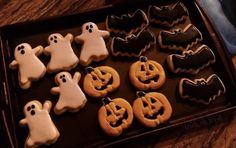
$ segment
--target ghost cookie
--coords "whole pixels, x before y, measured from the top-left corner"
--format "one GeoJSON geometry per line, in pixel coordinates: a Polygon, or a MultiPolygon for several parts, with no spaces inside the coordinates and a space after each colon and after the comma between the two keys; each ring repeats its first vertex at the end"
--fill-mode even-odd
{"type": "Polygon", "coordinates": [[[43,47],[42,46],[38,46],[32,49],[32,47],[27,43],[22,43],[16,47],[14,52],[15,60],[12,61],[9,66],[10,69],[19,69],[18,74],[18,78],[20,87],[23,89],[28,89],[31,85],[32,81],[35,81],[41,78],[45,75],[46,71],[46,69],[44,65],[38,58],[39,54],[40,56],[43,51],[43,47]]]}
{"type": "Polygon", "coordinates": [[[44,54],[46,55],[50,55],[51,57],[51,58],[47,66],[47,70],[49,73],[56,72],[62,70],[70,70],[77,66],[78,62],[79,64],[79,60],[78,58],[75,54],[71,46],[71,42],[73,41],[73,35],[71,34],[67,34],[64,38],[61,34],[57,33],[54,33],[49,36],[48,39],[49,46],[47,46],[44,50],[44,54]]]}
{"type": "Polygon", "coordinates": [[[99,30],[96,24],[92,22],[88,22],[82,25],[82,34],[78,36],[75,37],[75,41],[80,44],[84,44],[82,46],[80,57],[80,61],[81,65],[86,66],[87,66],[94,61],[97,62],[104,60],[108,55],[109,54],[105,43],[104,38],[108,38],[110,34],[109,33],[108,31],[103,30],[99,30]]]}
{"type": "Polygon", "coordinates": [[[112,92],[116,90],[120,85],[120,79],[119,75],[116,70],[111,67],[107,66],[100,66],[95,68],[91,67],[88,67],[85,69],[87,73],[84,78],[83,87],[85,92],[90,96],[96,98],[102,97],[106,96],[109,92],[112,92]]]}
{"type": "Polygon", "coordinates": [[[132,84],[139,90],[157,89],[161,87],[164,83],[166,78],[164,69],[163,68],[158,62],[152,60],[148,60],[147,57],[143,56],[141,56],[139,60],[131,65],[129,72],[129,77],[132,84]]]}
{"type": "Polygon", "coordinates": [[[163,94],[156,92],[152,92],[146,93],[142,91],[139,91],[135,94],[137,94],[137,98],[133,103],[133,111],[135,116],[138,120],[141,123],[145,126],[147,127],[154,128],[158,126],[158,125],[167,121],[171,116],[172,112],[172,108],[167,98],[163,94]]]}
{"type": "Polygon", "coordinates": [[[42,105],[39,101],[34,100],[29,102],[24,106],[24,110],[25,118],[21,120],[20,121],[20,125],[24,126],[27,125],[29,129],[29,134],[27,138],[25,143],[25,147],[37,147],[41,145],[49,145],[55,143],[60,135],[51,118],[49,114],[52,104],[50,101],[44,101],[46,102],[42,105]]]}
{"type": "Polygon", "coordinates": [[[70,74],[71,73],[65,72],[59,72],[55,77],[55,81],[57,85],[60,85],[58,87],[54,87],[51,89],[51,93],[55,95],[60,93],[58,101],[55,106],[54,108],[54,112],[57,114],[61,114],[66,111],[75,112],[79,111],[80,109],[84,107],[87,101],[87,100],[84,94],[80,88],[78,84],[79,81],[81,76],[79,72],[76,72],[73,77],[73,79],[70,74]]]}
{"type": "Polygon", "coordinates": [[[226,93],[226,89],[222,81],[216,74],[212,74],[211,76],[206,79],[203,78],[192,80],[186,78],[182,78],[179,83],[179,93],[181,98],[187,100],[185,99],[190,100],[207,105],[208,104],[212,101],[214,100],[222,94],[226,93]]]}
{"type": "Polygon", "coordinates": [[[98,114],[98,118],[100,126],[104,131],[107,135],[112,136],[118,136],[123,133],[122,132],[128,128],[129,128],[132,123],[133,119],[133,111],[131,106],[126,100],[122,98],[118,98],[111,100],[111,99],[107,97],[108,98],[103,98],[103,106],[99,109],[98,114]]]}

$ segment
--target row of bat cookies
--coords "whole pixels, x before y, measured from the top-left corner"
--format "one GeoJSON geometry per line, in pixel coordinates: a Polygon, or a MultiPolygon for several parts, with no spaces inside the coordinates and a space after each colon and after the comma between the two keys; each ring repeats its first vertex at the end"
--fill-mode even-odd
{"type": "Polygon", "coordinates": [[[99,30],[96,24],[91,22],[87,22],[82,27],[82,34],[75,37],[75,41],[80,44],[83,44],[81,49],[80,58],[77,57],[72,48],[71,44],[73,40],[73,34],[67,34],[64,38],[60,33],[51,34],[48,39],[49,46],[43,48],[42,46],[38,46],[32,49],[31,45],[24,43],[20,44],[15,48],[14,53],[15,59],[8,65],[12,69],[18,69],[18,77],[20,86],[22,89],[26,89],[30,88],[32,81],[38,80],[44,76],[47,70],[50,73],[66,70],[64,71],[68,71],[76,67],[79,63],[85,66],[89,65],[91,62],[95,61],[97,62],[105,59],[108,55],[108,53],[105,42],[103,38],[109,37],[109,32],[107,31],[99,30]],[[46,68],[38,57],[43,53],[47,56],[51,56],[50,60],[46,68]]]}

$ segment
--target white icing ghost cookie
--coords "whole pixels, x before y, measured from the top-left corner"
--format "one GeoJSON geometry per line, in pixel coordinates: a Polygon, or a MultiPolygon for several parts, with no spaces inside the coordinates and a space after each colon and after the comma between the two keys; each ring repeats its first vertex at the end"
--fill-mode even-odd
{"type": "Polygon", "coordinates": [[[81,76],[79,72],[76,72],[73,77],[73,79],[70,74],[71,73],[65,72],[61,72],[56,75],[55,80],[56,84],[60,86],[56,87],[54,87],[51,89],[51,93],[54,94],[60,94],[59,97],[58,101],[55,106],[54,111],[57,114],[61,114],[66,111],[75,112],[79,111],[80,109],[84,107],[87,101],[87,100],[84,94],[78,84],[79,81],[81,76]]]}
{"type": "Polygon", "coordinates": [[[92,22],[88,22],[82,25],[82,34],[78,36],[75,37],[75,41],[78,43],[82,43],[83,44],[80,56],[80,61],[81,65],[86,66],[87,66],[93,61],[98,62],[105,59],[108,55],[109,54],[107,49],[106,46],[105,42],[103,38],[108,38],[110,34],[109,33],[108,31],[103,30],[99,30],[96,24],[92,22]]]}
{"type": "Polygon", "coordinates": [[[71,42],[73,41],[73,36],[72,34],[68,34],[64,37],[60,34],[58,33],[54,33],[56,34],[51,34],[48,38],[49,47],[48,45],[44,50],[44,54],[47,55],[51,55],[51,58],[47,66],[47,71],[51,73],[54,72],[56,72],[62,70],[70,70],[75,67],[76,67],[79,62],[79,60],[77,56],[75,54],[71,46],[71,42]]]}
{"type": "Polygon", "coordinates": [[[20,125],[24,126],[27,125],[29,129],[29,134],[27,138],[25,143],[25,147],[37,147],[44,144],[45,145],[49,145],[55,143],[60,135],[58,131],[50,117],[49,113],[51,109],[52,103],[49,101],[45,101],[45,102],[42,107],[42,104],[38,101],[34,100],[29,102],[24,106],[24,110],[25,118],[21,120],[20,121],[20,125]]]}
{"type": "Polygon", "coordinates": [[[10,69],[19,69],[18,74],[19,84],[22,89],[27,89],[31,86],[31,82],[39,79],[45,75],[46,71],[46,69],[44,65],[38,58],[39,54],[40,56],[43,51],[43,47],[42,46],[38,46],[32,49],[32,47],[27,43],[22,43],[15,48],[14,54],[15,60],[12,61],[9,66],[10,69]]]}

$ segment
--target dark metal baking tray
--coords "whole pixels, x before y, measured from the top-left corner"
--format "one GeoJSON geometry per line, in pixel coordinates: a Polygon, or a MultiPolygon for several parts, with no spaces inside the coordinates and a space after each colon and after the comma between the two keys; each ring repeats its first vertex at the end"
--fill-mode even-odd
{"type": "MultiPolygon", "coordinates": [[[[165,94],[172,106],[173,110],[173,114],[171,118],[168,122],[153,129],[149,129],[142,126],[134,119],[131,127],[118,137],[109,137],[101,130],[98,123],[97,114],[98,110],[102,104],[101,100],[88,97],[88,102],[83,110],[76,113],[65,113],[59,116],[55,115],[51,110],[51,116],[61,135],[57,142],[49,147],[82,147],[105,146],[116,144],[147,135],[157,134],[173,128],[179,126],[204,118],[211,117],[220,114],[226,114],[231,112],[236,109],[236,94],[235,75],[231,61],[221,40],[205,15],[194,1],[183,0],[184,5],[188,8],[189,14],[189,19],[184,23],[177,26],[180,27],[191,21],[203,34],[203,43],[207,45],[212,49],[216,56],[216,63],[208,67],[195,76],[189,75],[177,75],[173,74],[168,70],[166,62],[166,57],[171,53],[160,50],[159,46],[154,46],[143,54],[149,58],[157,61],[162,64],[166,72],[167,79],[164,85],[156,91],[165,94]],[[226,87],[227,92],[207,106],[182,100],[178,97],[177,86],[180,78],[185,77],[192,79],[204,77],[206,78],[215,72],[223,81],[226,87]]],[[[145,1],[145,3],[141,3],[121,5],[110,5],[106,7],[90,11],[68,16],[50,18],[36,21],[6,26],[0,29],[1,52],[0,53],[0,71],[0,92],[1,122],[3,126],[5,142],[10,147],[23,147],[26,138],[28,133],[28,129],[19,126],[19,120],[23,118],[23,108],[26,103],[32,99],[36,99],[42,102],[49,98],[55,104],[57,100],[57,96],[52,96],[49,91],[51,87],[55,86],[54,79],[55,74],[47,74],[40,80],[33,83],[30,89],[26,90],[21,90],[18,84],[17,72],[9,69],[8,65],[14,59],[13,53],[15,46],[23,42],[27,42],[34,47],[38,45],[47,46],[47,37],[53,33],[58,32],[64,35],[71,33],[75,36],[81,34],[81,25],[86,22],[91,21],[97,23],[100,29],[105,29],[105,19],[107,15],[114,14],[119,15],[133,12],[137,9],[143,9],[146,13],[148,5],[155,3],[151,1],[145,1]]],[[[116,69],[120,75],[121,79],[121,87],[116,91],[108,95],[110,98],[122,97],[132,104],[136,97],[136,90],[130,83],[128,79],[128,72],[130,65],[138,59],[136,58],[124,58],[114,57],[110,55],[107,59],[101,62],[92,64],[91,66],[107,65],[116,69]]],[[[79,71],[83,75],[79,83],[82,88],[83,78],[85,74],[84,67],[79,65],[71,71],[72,75],[75,71],[79,71]]],[[[174,3],[177,1],[159,1],[154,4],[160,6],[174,3]]],[[[80,51],[80,45],[72,43],[73,48],[78,57],[80,51]]],[[[157,35],[160,29],[152,25],[148,27],[157,35]]],[[[49,61],[49,57],[41,56],[39,57],[45,64],[49,61]]],[[[109,49],[111,38],[106,41],[109,49]]]]}

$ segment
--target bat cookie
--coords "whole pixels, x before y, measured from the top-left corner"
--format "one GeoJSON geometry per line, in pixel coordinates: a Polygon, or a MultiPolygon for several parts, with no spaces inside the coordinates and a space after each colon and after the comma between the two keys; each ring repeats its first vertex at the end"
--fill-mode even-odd
{"type": "Polygon", "coordinates": [[[48,39],[49,46],[47,46],[44,50],[44,54],[46,55],[50,55],[51,57],[51,58],[47,66],[47,70],[49,73],[56,72],[62,70],[70,70],[77,66],[78,62],[79,64],[79,60],[78,58],[75,54],[71,46],[71,44],[73,40],[73,35],[69,33],[64,37],[60,34],[58,33],[54,33],[49,36],[48,39]]]}
{"type": "Polygon", "coordinates": [[[170,55],[167,57],[167,61],[169,69],[174,73],[187,73],[196,74],[201,70],[208,66],[209,65],[215,62],[215,56],[211,49],[208,46],[204,45],[203,45],[198,48],[198,49],[194,51],[191,50],[185,51],[181,54],[183,55],[175,54],[170,55]]]}
{"type": "Polygon", "coordinates": [[[84,94],[78,84],[79,81],[81,76],[79,72],[76,72],[73,77],[73,79],[70,74],[71,73],[65,72],[59,72],[55,77],[55,81],[58,86],[59,87],[55,87],[51,88],[51,93],[55,95],[60,93],[58,101],[55,106],[54,108],[54,112],[57,114],[61,114],[66,111],[75,112],[79,111],[80,109],[84,107],[87,101],[87,100],[84,94]]]}
{"type": "Polygon", "coordinates": [[[187,99],[204,104],[208,104],[222,94],[224,94],[226,90],[226,89],[222,81],[216,74],[213,74],[206,80],[203,78],[193,80],[193,81],[186,78],[182,78],[180,81],[179,86],[179,93],[181,98],[186,99],[187,99]]]}
{"type": "Polygon", "coordinates": [[[165,6],[159,7],[151,5],[149,6],[148,11],[148,15],[149,21],[154,23],[158,25],[164,25],[162,26],[172,27],[177,24],[185,20],[189,16],[187,8],[185,7],[183,3],[179,2],[178,2],[172,6],[165,6]]]}
{"type": "Polygon", "coordinates": [[[17,69],[18,67],[18,76],[19,84],[22,89],[26,89],[30,88],[32,81],[35,81],[41,78],[45,75],[46,71],[46,69],[44,65],[38,58],[38,56],[42,54],[43,50],[43,48],[42,46],[38,46],[32,49],[32,47],[27,43],[22,43],[15,48],[14,55],[15,59],[9,64],[9,68],[12,69],[17,69]]]}
{"type": "Polygon", "coordinates": [[[106,27],[109,32],[120,33],[122,33],[128,35],[133,34],[145,28],[149,25],[149,23],[148,19],[146,15],[142,10],[138,9],[132,15],[130,14],[124,14],[119,17],[117,16],[112,15],[108,15],[106,19],[106,27]]]}
{"type": "Polygon", "coordinates": [[[132,57],[130,56],[138,57],[144,52],[152,46],[150,45],[154,45],[156,42],[156,40],[154,34],[149,30],[148,30],[145,29],[140,32],[139,32],[137,36],[133,34],[130,35],[123,39],[119,37],[115,37],[112,39],[111,46],[111,51],[114,56],[125,56],[132,57]]]}
{"type": "Polygon", "coordinates": [[[167,49],[179,51],[184,51],[189,49],[198,43],[203,40],[202,34],[201,33],[194,25],[190,24],[183,29],[177,29],[170,31],[160,31],[159,35],[158,36],[158,40],[159,44],[162,49],[167,49]]]}
{"type": "Polygon", "coordinates": [[[60,134],[54,124],[49,114],[51,109],[52,103],[49,101],[44,101],[46,102],[42,105],[39,101],[34,100],[29,102],[24,106],[24,110],[25,118],[20,120],[20,124],[21,126],[25,126],[27,125],[29,129],[29,133],[27,138],[25,142],[25,147],[28,148],[33,148],[37,147],[41,145],[49,145],[55,143],[60,135],[60,134]]]}
{"type": "Polygon", "coordinates": [[[94,61],[97,62],[101,61],[108,57],[109,54],[107,48],[106,49],[106,44],[104,40],[104,38],[108,38],[110,35],[111,34],[107,31],[103,30],[99,30],[97,25],[95,23],[91,22],[86,22],[88,23],[83,24],[82,29],[82,34],[79,35],[75,37],[75,42],[82,44],[82,47],[80,55],[80,61],[81,65],[86,66],[87,66],[94,61]]]}

